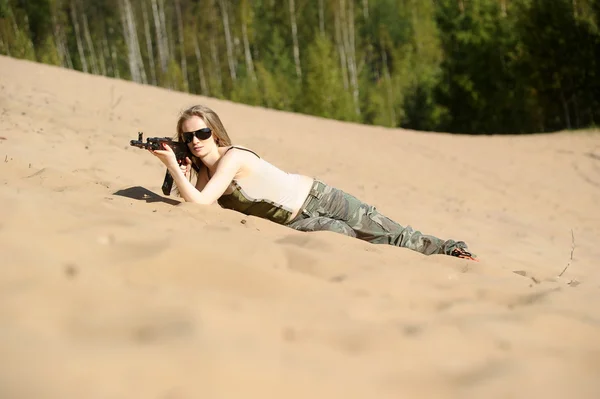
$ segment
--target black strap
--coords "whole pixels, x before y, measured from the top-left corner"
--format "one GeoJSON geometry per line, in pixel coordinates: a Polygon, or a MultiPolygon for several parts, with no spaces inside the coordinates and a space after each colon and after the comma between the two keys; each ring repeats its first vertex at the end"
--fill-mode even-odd
{"type": "Polygon", "coordinates": [[[235,148],[236,149],[244,150],[250,152],[259,158],[261,158],[255,152],[249,149],[241,147],[233,146],[231,146],[231,147],[227,149],[225,153],[222,155],[224,155],[230,150],[235,148]]]}

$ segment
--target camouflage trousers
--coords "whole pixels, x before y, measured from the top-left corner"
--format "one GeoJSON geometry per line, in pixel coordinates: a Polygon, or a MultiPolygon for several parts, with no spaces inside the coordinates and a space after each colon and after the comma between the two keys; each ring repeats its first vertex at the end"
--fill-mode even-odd
{"type": "Polygon", "coordinates": [[[385,244],[408,248],[427,255],[436,254],[445,254],[450,255],[453,249],[458,248],[466,249],[467,245],[463,241],[445,240],[413,230],[410,226],[404,227],[378,212],[376,208],[363,202],[351,195],[315,179],[310,193],[303,205],[300,213],[292,220],[285,225],[300,231],[330,231],[339,233],[377,244],[385,244]]]}

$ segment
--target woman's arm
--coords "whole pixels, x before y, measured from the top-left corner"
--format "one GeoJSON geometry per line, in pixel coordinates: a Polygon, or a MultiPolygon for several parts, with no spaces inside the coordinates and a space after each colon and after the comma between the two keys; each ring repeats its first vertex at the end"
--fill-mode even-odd
{"type": "Polygon", "coordinates": [[[156,156],[165,164],[172,176],[181,196],[187,202],[209,205],[214,203],[226,190],[241,167],[240,157],[236,155],[236,151],[231,151],[220,159],[215,175],[207,182],[202,191],[200,191],[189,181],[180,167],[171,148],[167,146],[165,150],[156,150],[151,152],[156,156]]]}

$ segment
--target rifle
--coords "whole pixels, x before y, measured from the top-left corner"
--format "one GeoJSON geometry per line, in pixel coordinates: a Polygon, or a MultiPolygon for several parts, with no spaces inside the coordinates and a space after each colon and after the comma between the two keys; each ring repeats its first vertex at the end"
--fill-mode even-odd
{"type": "MultiPolygon", "coordinates": [[[[186,144],[182,142],[176,141],[168,137],[157,137],[147,138],[145,143],[143,141],[143,132],[138,132],[138,140],[131,140],[130,145],[138,148],[156,150],[164,150],[162,143],[169,145],[174,151],[178,164],[180,165],[185,162],[186,157],[192,158],[191,152],[186,144]]],[[[167,169],[162,186],[162,192],[166,195],[170,195],[173,183],[173,177],[167,169]]],[[[199,167],[192,162],[192,168],[197,172],[199,171],[199,167]]]]}

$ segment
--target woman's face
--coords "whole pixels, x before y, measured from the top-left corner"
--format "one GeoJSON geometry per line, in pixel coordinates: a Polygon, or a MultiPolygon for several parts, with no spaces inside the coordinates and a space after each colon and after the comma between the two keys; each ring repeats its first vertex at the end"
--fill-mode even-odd
{"type": "MultiPolygon", "coordinates": [[[[200,158],[204,157],[208,154],[217,149],[217,146],[215,140],[214,135],[212,135],[207,139],[201,140],[194,136],[192,142],[188,143],[188,146],[193,155],[200,158]]],[[[193,132],[208,127],[205,123],[199,116],[193,116],[189,119],[185,120],[182,124],[182,132],[193,132]]]]}

